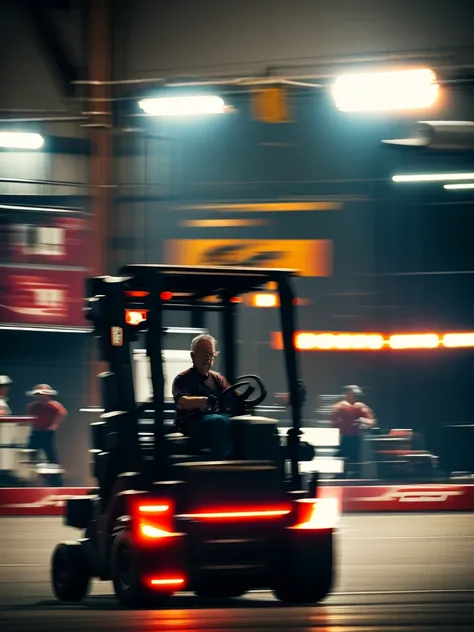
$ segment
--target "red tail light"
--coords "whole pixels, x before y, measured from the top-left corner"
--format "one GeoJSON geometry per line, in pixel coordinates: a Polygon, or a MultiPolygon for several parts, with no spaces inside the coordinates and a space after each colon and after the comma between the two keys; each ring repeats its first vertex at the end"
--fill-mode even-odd
{"type": "Polygon", "coordinates": [[[296,529],[330,529],[335,527],[340,517],[339,502],[337,498],[328,498],[326,499],[301,499],[296,502],[296,524],[291,528],[296,529]]]}
{"type": "Polygon", "coordinates": [[[172,537],[177,535],[174,530],[174,513],[172,504],[166,501],[162,502],[151,501],[149,502],[140,502],[136,504],[134,514],[134,523],[137,537],[142,541],[148,541],[172,537]]]}
{"type": "Polygon", "coordinates": [[[146,321],[147,315],[148,310],[125,310],[125,319],[126,323],[130,325],[137,326],[142,322],[146,321]]]}

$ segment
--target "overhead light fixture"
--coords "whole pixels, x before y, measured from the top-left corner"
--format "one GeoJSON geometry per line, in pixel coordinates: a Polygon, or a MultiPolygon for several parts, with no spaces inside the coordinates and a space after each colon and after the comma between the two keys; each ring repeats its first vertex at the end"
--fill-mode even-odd
{"type": "Polygon", "coordinates": [[[332,95],[338,109],[342,111],[353,112],[395,111],[428,108],[434,104],[438,96],[439,87],[434,72],[429,69],[410,69],[412,70],[350,74],[337,78],[331,89],[332,95]]]}
{"type": "Polygon", "coordinates": [[[398,183],[421,182],[441,182],[445,181],[468,180],[474,180],[474,173],[443,173],[439,174],[421,174],[399,175],[392,176],[392,181],[398,183]]]}
{"type": "Polygon", "coordinates": [[[150,98],[144,99],[139,102],[139,106],[148,116],[191,116],[211,114],[220,114],[225,112],[226,106],[222,98],[218,96],[208,95],[201,95],[197,96],[187,96],[164,98],[150,98]]]}
{"type": "Polygon", "coordinates": [[[388,146],[406,147],[427,148],[440,151],[471,151],[474,147],[474,122],[470,121],[418,121],[407,137],[405,138],[382,140],[382,144],[388,146]]]}
{"type": "Polygon", "coordinates": [[[474,189],[474,182],[472,183],[452,184],[448,184],[444,185],[444,189],[451,190],[461,190],[474,189]]]}
{"type": "Polygon", "coordinates": [[[29,150],[40,149],[44,144],[44,139],[40,134],[34,133],[27,133],[7,131],[0,131],[0,147],[4,148],[29,150]]]}

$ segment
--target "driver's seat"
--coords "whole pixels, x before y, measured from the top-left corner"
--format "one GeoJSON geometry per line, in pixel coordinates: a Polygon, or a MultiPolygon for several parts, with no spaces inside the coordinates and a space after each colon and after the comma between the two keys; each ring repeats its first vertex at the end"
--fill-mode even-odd
{"type": "MultiPolygon", "coordinates": [[[[207,460],[209,451],[205,444],[197,439],[187,437],[177,430],[174,423],[176,414],[174,403],[167,402],[164,411],[164,437],[167,455],[170,457],[172,462],[177,462],[199,460],[207,460]]],[[[153,405],[150,401],[139,406],[140,443],[145,455],[151,458],[154,448],[153,420],[154,414],[153,405]]]]}
{"type": "MultiPolygon", "coordinates": [[[[258,416],[245,415],[231,417],[233,434],[234,454],[233,458],[239,460],[263,460],[276,463],[280,463],[282,457],[277,425],[277,420],[258,416]]],[[[165,435],[165,440],[168,447],[167,453],[172,463],[178,463],[184,461],[197,461],[208,460],[210,451],[206,441],[186,436],[180,432],[165,435]]]]}
{"type": "Polygon", "coordinates": [[[209,459],[210,450],[205,441],[197,438],[188,437],[177,431],[177,432],[166,434],[164,438],[167,450],[167,454],[171,464],[175,464],[183,462],[205,461],[209,459]]]}

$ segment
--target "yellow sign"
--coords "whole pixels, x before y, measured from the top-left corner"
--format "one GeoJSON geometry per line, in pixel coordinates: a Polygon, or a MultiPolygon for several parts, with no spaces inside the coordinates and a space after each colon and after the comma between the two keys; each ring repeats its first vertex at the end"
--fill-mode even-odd
{"type": "Polygon", "coordinates": [[[262,122],[269,123],[285,123],[289,122],[289,114],[286,90],[280,87],[270,87],[256,91],[253,98],[253,110],[254,118],[262,122]]]}
{"type": "Polygon", "coordinates": [[[178,208],[184,211],[197,211],[202,210],[206,211],[227,212],[298,212],[327,211],[340,210],[344,207],[341,201],[296,201],[286,202],[276,201],[274,202],[231,203],[225,204],[185,205],[178,208]]]}
{"type": "Polygon", "coordinates": [[[165,263],[173,265],[209,265],[258,267],[263,268],[276,268],[297,269],[303,276],[314,277],[328,277],[332,275],[332,258],[333,244],[331,240],[265,240],[249,239],[245,240],[231,239],[226,240],[210,239],[201,240],[189,239],[178,239],[176,240],[167,240],[165,244],[165,263]]]}

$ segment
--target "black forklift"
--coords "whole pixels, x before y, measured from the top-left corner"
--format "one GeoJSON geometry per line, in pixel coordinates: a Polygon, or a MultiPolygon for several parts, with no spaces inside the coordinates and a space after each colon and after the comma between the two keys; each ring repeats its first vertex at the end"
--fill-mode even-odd
{"type": "Polygon", "coordinates": [[[51,559],[52,590],[60,601],[79,601],[87,595],[92,577],[112,581],[117,599],[122,606],[164,606],[175,592],[190,591],[203,598],[233,598],[255,589],[270,589],[281,602],[314,604],[325,598],[332,588],[334,569],[334,521],[317,496],[317,475],[303,483],[299,462],[313,459],[314,449],[302,440],[301,422],[305,388],[298,376],[297,357],[294,346],[295,315],[292,279],[297,273],[291,270],[224,267],[195,267],[133,264],[122,267],[117,275],[88,278],[86,317],[91,323],[108,371],[99,375],[104,411],[91,426],[93,466],[98,488],[90,495],[68,499],[64,523],[85,532],[83,538],[57,545],[51,559]],[[209,310],[222,314],[223,372],[232,386],[216,400],[214,410],[230,416],[235,450],[230,460],[211,461],[206,446],[177,432],[173,423],[175,405],[165,399],[162,352],[166,331],[163,319],[164,310],[183,310],[191,314],[191,328],[202,329],[209,310]],[[258,413],[267,392],[261,379],[254,375],[236,376],[235,328],[239,302],[245,293],[265,290],[270,282],[276,286],[280,301],[281,327],[293,425],[284,438],[279,436],[277,420],[258,413]],[[135,402],[131,349],[139,336],[144,336],[151,374],[153,401],[135,402]],[[146,421],[153,433],[141,431],[146,421]],[[238,390],[238,397],[228,394],[238,390]]]}

